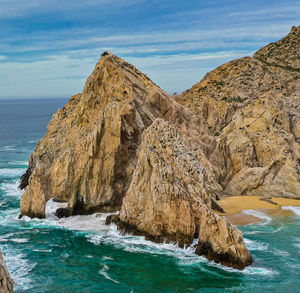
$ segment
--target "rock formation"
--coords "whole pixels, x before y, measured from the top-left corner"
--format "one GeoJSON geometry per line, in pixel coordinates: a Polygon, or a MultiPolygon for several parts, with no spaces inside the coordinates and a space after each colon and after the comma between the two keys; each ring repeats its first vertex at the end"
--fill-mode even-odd
{"type": "Polygon", "coordinates": [[[57,200],[69,202],[70,214],[98,211],[111,211],[120,209],[123,197],[130,183],[132,174],[136,164],[136,152],[139,142],[141,133],[158,117],[162,117],[174,103],[169,96],[152,82],[145,75],[123,60],[111,54],[105,54],[97,64],[94,71],[87,81],[83,93],[73,96],[65,107],[57,112],[49,124],[46,136],[38,143],[34,152],[30,157],[29,168],[22,178],[21,183],[22,188],[28,186],[21,200],[21,214],[33,217],[44,217],[45,203],[54,196],[57,200]]]}
{"type": "Polygon", "coordinates": [[[190,142],[188,144],[177,129],[168,122],[162,119],[157,119],[143,134],[138,156],[138,162],[129,188],[124,198],[122,207],[117,224],[123,230],[145,235],[149,239],[160,242],[165,241],[177,242],[180,246],[191,245],[195,237],[199,237],[196,253],[207,256],[208,258],[236,268],[243,268],[252,262],[251,256],[243,241],[242,233],[235,227],[228,223],[225,218],[219,216],[211,211],[211,200],[220,187],[209,169],[199,155],[194,152],[190,142]]]}
{"type": "Polygon", "coordinates": [[[83,92],[72,97],[65,107],[56,113],[49,124],[47,134],[39,142],[30,158],[28,171],[21,178],[21,187],[26,189],[21,199],[21,215],[41,218],[45,216],[45,204],[51,198],[68,203],[68,207],[57,211],[58,216],[91,213],[97,211],[120,211],[119,216],[112,216],[107,220],[116,222],[121,230],[143,235],[155,241],[175,241],[181,246],[190,245],[197,236],[196,253],[230,266],[242,268],[253,261],[243,241],[242,232],[212,211],[218,209],[217,199],[223,195],[257,194],[271,196],[300,197],[300,162],[299,33],[300,29],[294,27],[289,35],[280,41],[262,48],[255,55],[230,62],[207,74],[201,82],[174,99],[156,85],[151,80],[132,65],[105,51],[86,83],[83,92]]]}
{"type": "Polygon", "coordinates": [[[178,242],[182,246],[186,244],[190,245],[198,231],[199,208],[206,204],[211,208],[211,200],[220,187],[211,174],[210,170],[203,165],[197,158],[197,154],[193,152],[189,145],[181,136],[178,130],[168,122],[162,119],[158,119],[142,134],[142,141],[139,150],[137,163],[130,186],[123,200],[123,204],[120,214],[120,220],[125,223],[134,230],[138,230],[143,232],[151,238],[163,241],[164,239],[178,242]]]}
{"type": "Polygon", "coordinates": [[[13,293],[13,282],[10,277],[9,273],[6,266],[1,252],[0,253],[0,293],[13,293]]]}
{"type": "Polygon", "coordinates": [[[226,146],[229,151],[229,156],[225,158],[227,169],[219,183],[224,187],[223,193],[227,195],[244,195],[281,196],[295,198],[300,198],[300,106],[300,26],[292,28],[291,32],[284,38],[277,42],[269,44],[254,54],[253,58],[247,57],[232,61],[221,66],[206,75],[202,81],[175,99],[206,121],[211,134],[215,136],[218,143],[226,146]]]}
{"type": "Polygon", "coordinates": [[[201,119],[192,115],[192,112],[176,102],[165,92],[158,87],[132,65],[111,54],[106,53],[97,64],[94,71],[87,81],[83,93],[73,96],[65,107],[56,113],[49,124],[47,134],[37,145],[34,152],[30,157],[28,171],[21,177],[21,188],[27,188],[21,199],[21,214],[41,218],[45,217],[45,204],[51,198],[69,203],[68,211],[59,213],[68,215],[80,213],[90,213],[96,211],[110,211],[119,210],[124,196],[129,186],[137,160],[136,152],[140,142],[142,132],[157,118],[163,118],[178,126],[188,141],[192,141],[197,149],[202,150],[211,156],[212,165],[202,154],[207,166],[217,172],[218,162],[215,139],[209,134],[208,130],[201,119]]]}

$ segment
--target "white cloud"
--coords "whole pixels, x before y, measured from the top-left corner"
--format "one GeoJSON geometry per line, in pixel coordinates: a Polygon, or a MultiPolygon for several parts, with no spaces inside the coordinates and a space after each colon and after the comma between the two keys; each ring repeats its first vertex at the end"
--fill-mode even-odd
{"type": "MultiPolygon", "coordinates": [[[[0,81],[1,97],[24,96],[40,96],[55,95],[61,95],[69,97],[78,92],[81,92],[86,79],[91,73],[97,60],[94,58],[72,58],[62,55],[48,56],[48,60],[29,63],[21,63],[17,62],[1,64],[0,81]]],[[[164,89],[171,93],[174,91],[182,91],[200,80],[206,72],[223,63],[232,59],[240,57],[242,53],[236,52],[218,52],[215,54],[202,54],[193,55],[185,54],[169,56],[165,56],[131,57],[125,59],[135,65],[164,89]]]]}

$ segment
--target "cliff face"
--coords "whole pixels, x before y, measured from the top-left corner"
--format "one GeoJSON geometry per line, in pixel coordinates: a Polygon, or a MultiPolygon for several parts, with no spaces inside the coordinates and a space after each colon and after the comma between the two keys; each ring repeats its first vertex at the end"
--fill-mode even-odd
{"type": "Polygon", "coordinates": [[[13,293],[13,282],[11,279],[6,266],[1,252],[0,253],[0,293],[13,293]]]}
{"type": "Polygon", "coordinates": [[[224,194],[231,195],[242,194],[247,195],[256,194],[300,198],[300,141],[299,136],[300,116],[300,27],[293,27],[290,33],[280,41],[267,45],[254,54],[253,58],[247,57],[232,61],[221,66],[206,75],[203,80],[177,98],[178,102],[189,108],[197,115],[206,121],[211,134],[215,136],[218,143],[225,144],[229,151],[229,156],[225,159],[229,167],[219,183],[224,187],[224,194]]]}
{"type": "Polygon", "coordinates": [[[207,256],[208,258],[236,268],[243,268],[252,262],[251,256],[243,241],[242,233],[235,227],[229,224],[224,217],[220,217],[210,210],[212,206],[212,199],[220,187],[216,181],[211,170],[207,167],[204,157],[193,151],[193,146],[182,137],[178,129],[163,119],[158,119],[143,133],[141,145],[139,149],[137,165],[129,188],[123,200],[123,204],[117,223],[121,229],[145,235],[150,239],[156,241],[170,241],[177,242],[180,246],[191,245],[194,239],[199,237],[196,253],[207,256]]]}
{"type": "MultiPolygon", "coordinates": [[[[62,216],[80,213],[90,213],[96,211],[115,211],[121,208],[122,200],[129,186],[137,161],[136,153],[140,142],[142,132],[157,118],[163,118],[170,121],[179,128],[183,136],[195,145],[206,164],[217,176],[219,163],[218,151],[214,137],[210,135],[204,123],[200,118],[193,116],[192,112],[176,102],[165,92],[158,87],[132,65],[111,54],[103,56],[97,64],[94,71],[87,81],[83,93],[73,96],[65,107],[56,113],[49,124],[47,134],[37,145],[33,154],[31,155],[27,172],[21,179],[21,187],[27,187],[21,199],[21,214],[41,218],[45,216],[45,204],[49,199],[54,197],[58,200],[68,202],[69,206],[67,210],[59,212],[62,216]],[[202,151],[211,157],[210,161],[203,155],[202,151]]],[[[217,187],[213,198],[220,194],[221,189],[217,187]]]]}
{"type": "Polygon", "coordinates": [[[34,152],[30,157],[29,170],[23,178],[21,183],[22,187],[28,186],[21,200],[21,214],[28,215],[32,217],[44,217],[45,203],[52,197],[69,203],[70,213],[83,213],[98,210],[113,210],[120,209],[122,198],[129,186],[132,174],[136,164],[136,151],[139,143],[141,132],[150,125],[155,118],[160,117],[170,108],[173,102],[168,95],[148,79],[145,75],[123,60],[115,56],[109,54],[102,57],[96,66],[94,71],[87,81],[83,93],[73,96],[65,107],[56,113],[49,124],[46,136],[38,143],[34,152]]]}
{"type": "Polygon", "coordinates": [[[68,208],[56,211],[58,216],[120,210],[120,214],[109,219],[115,221],[122,230],[144,235],[155,241],[176,241],[180,246],[190,245],[197,236],[196,253],[230,266],[242,268],[253,261],[243,241],[242,232],[211,210],[218,209],[217,198],[225,194],[255,194],[277,196],[300,197],[299,172],[300,168],[299,53],[299,27],[293,29],[287,37],[258,51],[253,58],[248,57],[230,62],[207,74],[201,82],[174,100],[132,65],[109,53],[104,53],[85,85],[83,93],[73,96],[65,107],[56,113],[49,124],[47,134],[40,140],[31,156],[28,169],[21,179],[21,187],[26,189],[21,199],[21,215],[45,217],[45,204],[51,198],[68,203],[68,208]]]}

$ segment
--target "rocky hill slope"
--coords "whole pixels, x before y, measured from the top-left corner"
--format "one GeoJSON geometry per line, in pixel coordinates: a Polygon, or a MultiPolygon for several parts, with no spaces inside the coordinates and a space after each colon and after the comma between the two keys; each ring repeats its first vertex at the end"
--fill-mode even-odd
{"type": "Polygon", "coordinates": [[[178,97],[176,101],[132,65],[109,53],[104,53],[85,85],[83,92],[71,98],[68,104],[54,115],[49,125],[47,134],[39,142],[30,158],[28,171],[21,177],[21,187],[26,189],[21,199],[21,215],[41,218],[45,216],[45,204],[51,198],[68,203],[68,208],[57,210],[57,216],[91,213],[97,211],[120,211],[119,215],[108,218],[108,222],[115,221],[121,230],[146,236],[153,241],[176,241],[181,246],[191,244],[197,237],[196,253],[230,266],[242,268],[253,261],[243,241],[242,232],[212,211],[220,209],[216,199],[225,194],[241,194],[280,195],[300,198],[299,171],[299,70],[299,49],[299,28],[294,28],[287,37],[258,51],[253,58],[248,57],[230,62],[211,72],[198,84],[178,97]],[[285,61],[277,62],[281,53],[285,61]],[[292,47],[287,57],[283,52],[292,47]],[[289,54],[296,54],[295,58],[289,54]]]}
{"type": "Polygon", "coordinates": [[[256,52],[253,57],[246,57],[226,63],[206,75],[202,81],[177,97],[177,101],[187,107],[206,121],[211,134],[215,136],[218,143],[223,142],[229,150],[228,167],[223,181],[219,182],[224,188],[223,193],[227,195],[235,195],[239,194],[248,195],[282,196],[296,198],[300,198],[300,26],[292,28],[290,33],[280,41],[268,45],[256,52]]]}

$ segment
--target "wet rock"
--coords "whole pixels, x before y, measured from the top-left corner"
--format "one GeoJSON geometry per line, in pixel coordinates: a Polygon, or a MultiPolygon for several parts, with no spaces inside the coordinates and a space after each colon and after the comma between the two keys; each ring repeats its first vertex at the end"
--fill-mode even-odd
{"type": "Polygon", "coordinates": [[[0,253],[0,293],[13,293],[13,282],[10,276],[6,266],[1,252],[0,253]]]}
{"type": "Polygon", "coordinates": [[[227,266],[230,266],[238,269],[242,269],[253,262],[251,255],[244,243],[242,232],[238,230],[235,226],[227,222],[226,218],[218,215],[209,210],[206,206],[202,206],[199,212],[200,216],[199,223],[200,223],[199,232],[199,238],[196,250],[197,254],[206,256],[209,259],[227,266]]]}

